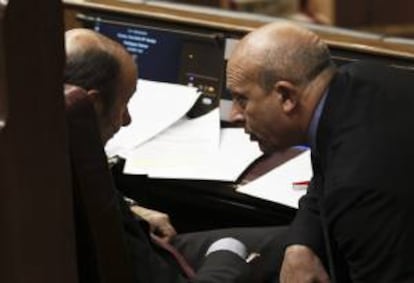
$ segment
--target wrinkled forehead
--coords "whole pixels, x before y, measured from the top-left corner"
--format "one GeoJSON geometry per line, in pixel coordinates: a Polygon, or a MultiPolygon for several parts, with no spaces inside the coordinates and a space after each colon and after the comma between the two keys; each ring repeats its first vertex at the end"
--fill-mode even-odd
{"type": "Polygon", "coordinates": [[[253,57],[245,56],[240,56],[240,54],[236,54],[230,58],[227,65],[227,87],[233,87],[243,82],[252,81],[257,80],[260,68],[260,64],[256,61],[251,59],[253,57]]]}

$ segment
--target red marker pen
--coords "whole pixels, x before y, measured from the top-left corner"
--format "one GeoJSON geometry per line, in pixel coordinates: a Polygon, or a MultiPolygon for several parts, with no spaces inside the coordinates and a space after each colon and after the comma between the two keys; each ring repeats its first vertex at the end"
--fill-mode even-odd
{"type": "Polygon", "coordinates": [[[293,182],[292,185],[292,189],[295,190],[303,190],[307,189],[310,183],[310,181],[299,181],[297,182],[293,182]]]}

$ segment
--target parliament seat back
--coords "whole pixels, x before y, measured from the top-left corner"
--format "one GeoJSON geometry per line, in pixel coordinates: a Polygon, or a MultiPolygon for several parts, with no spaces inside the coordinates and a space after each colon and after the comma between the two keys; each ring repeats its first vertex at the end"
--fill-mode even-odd
{"type": "Polygon", "coordinates": [[[90,103],[83,99],[74,99],[82,96],[80,90],[64,96],[63,73],[65,61],[62,4],[61,0],[9,0],[0,0],[0,230],[0,283],[70,283],[83,282],[128,283],[132,281],[123,238],[123,234],[111,180],[90,103]]]}
{"type": "Polygon", "coordinates": [[[64,109],[62,75],[64,60],[62,0],[12,0],[8,1],[2,0],[0,4],[0,230],[0,283],[72,283],[77,282],[77,276],[71,181],[64,109]]]}
{"type": "Polygon", "coordinates": [[[119,206],[118,195],[114,187],[111,174],[109,170],[100,135],[93,105],[86,94],[85,90],[72,86],[66,86],[65,91],[66,112],[69,134],[69,149],[73,183],[76,225],[79,276],[80,282],[97,283],[107,282],[112,283],[127,283],[132,282],[132,270],[127,251],[119,206]]]}

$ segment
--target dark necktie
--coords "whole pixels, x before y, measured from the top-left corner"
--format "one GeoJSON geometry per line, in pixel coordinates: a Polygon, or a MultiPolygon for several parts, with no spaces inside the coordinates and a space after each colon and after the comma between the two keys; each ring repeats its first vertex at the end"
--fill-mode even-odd
{"type": "Polygon", "coordinates": [[[170,244],[164,241],[163,241],[157,236],[151,233],[151,238],[154,243],[165,250],[171,254],[181,268],[184,273],[187,277],[189,279],[193,279],[195,276],[195,272],[193,269],[180,252],[174,247],[170,244]]]}

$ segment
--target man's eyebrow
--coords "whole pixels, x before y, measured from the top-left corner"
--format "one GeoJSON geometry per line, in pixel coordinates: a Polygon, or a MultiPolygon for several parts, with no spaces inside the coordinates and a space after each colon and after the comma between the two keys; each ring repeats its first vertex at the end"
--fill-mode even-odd
{"type": "Polygon", "coordinates": [[[232,94],[233,98],[240,100],[247,100],[248,98],[245,93],[239,92],[235,92],[232,94]]]}
{"type": "Polygon", "coordinates": [[[232,95],[233,96],[243,96],[243,93],[237,90],[232,89],[230,88],[226,88],[226,91],[232,95]]]}

